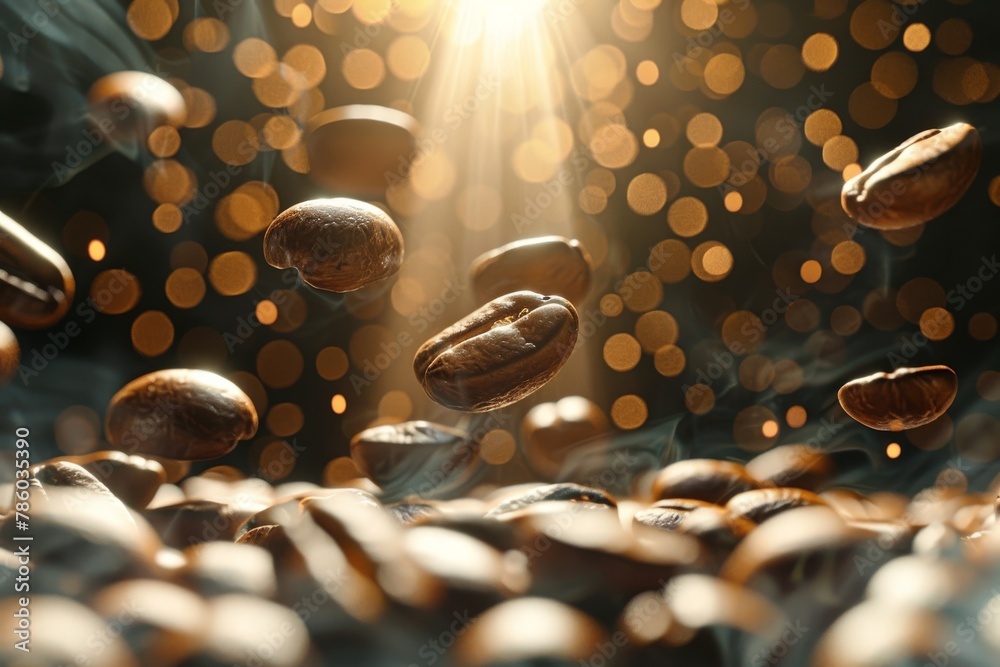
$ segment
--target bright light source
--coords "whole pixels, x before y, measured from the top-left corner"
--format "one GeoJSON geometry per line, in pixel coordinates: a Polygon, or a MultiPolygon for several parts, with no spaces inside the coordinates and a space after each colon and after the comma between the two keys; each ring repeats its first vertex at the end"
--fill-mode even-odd
{"type": "Polygon", "coordinates": [[[541,23],[547,0],[452,0],[452,6],[457,15],[453,24],[454,38],[458,41],[468,44],[479,42],[501,44],[517,40],[525,32],[541,23]]]}
{"type": "Polygon", "coordinates": [[[93,261],[98,262],[104,259],[106,255],[106,249],[104,243],[98,239],[90,240],[88,247],[88,254],[93,261]]]}

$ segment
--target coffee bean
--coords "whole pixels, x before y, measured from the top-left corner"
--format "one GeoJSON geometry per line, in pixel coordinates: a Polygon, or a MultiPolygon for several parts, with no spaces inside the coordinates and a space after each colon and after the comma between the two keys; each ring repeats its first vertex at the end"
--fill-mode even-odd
{"type": "Polygon", "coordinates": [[[203,500],[188,501],[177,504],[145,510],[142,514],[157,531],[166,545],[181,549],[191,545],[214,540],[234,540],[239,528],[254,511],[249,509],[236,507],[221,503],[203,500]]]}
{"type": "Polygon", "coordinates": [[[502,665],[567,665],[590,664],[594,656],[600,657],[599,648],[606,644],[617,650],[609,641],[607,633],[597,621],[571,606],[550,599],[528,597],[503,603],[491,609],[466,626],[458,638],[454,651],[457,663],[471,667],[490,667],[502,665]]]}
{"type": "Polygon", "coordinates": [[[465,431],[424,421],[412,421],[370,428],[355,435],[350,444],[351,457],[358,469],[391,496],[408,493],[414,493],[426,497],[444,494],[460,486],[471,478],[479,466],[478,446],[465,431]]]}
{"type": "Polygon", "coordinates": [[[394,275],[400,268],[404,253],[403,235],[388,214],[371,204],[346,198],[308,200],[289,208],[277,216],[267,229],[263,243],[265,260],[272,266],[281,269],[294,267],[298,270],[303,281],[315,288],[341,293],[354,291],[394,275]]]}
{"type": "Polygon", "coordinates": [[[724,503],[737,494],[746,491],[763,487],[762,483],[752,477],[741,464],[727,461],[707,459],[691,459],[676,462],[662,469],[654,478],[652,490],[652,500],[675,498],[695,499],[717,504],[724,503]]]}
{"type": "Polygon", "coordinates": [[[474,293],[481,304],[513,292],[525,290],[560,296],[575,304],[582,302],[590,287],[591,260],[586,250],[579,241],[557,236],[548,236],[513,242],[486,253],[474,260],[470,268],[470,276],[474,293]]]}
{"type": "Polygon", "coordinates": [[[579,317],[571,303],[560,297],[541,295],[526,291],[513,293],[492,301],[427,341],[418,350],[414,359],[414,368],[417,378],[430,398],[447,408],[472,412],[485,412],[510,405],[535,392],[555,376],[568,358],[577,340],[579,317]]]}
{"type": "Polygon", "coordinates": [[[555,479],[560,475],[568,459],[572,458],[579,445],[607,433],[609,429],[609,423],[604,413],[596,403],[580,396],[569,396],[561,399],[557,402],[536,405],[525,416],[521,425],[522,451],[529,466],[539,474],[548,479],[555,479]]]}
{"type": "Polygon", "coordinates": [[[103,76],[92,84],[87,96],[93,122],[96,127],[94,131],[115,141],[126,142],[136,141],[144,143],[151,131],[162,125],[180,126],[186,118],[187,111],[184,99],[179,91],[164,79],[150,73],[138,71],[120,71],[103,76]],[[122,118],[122,110],[127,110],[127,114],[122,118]]]}
{"type": "Polygon", "coordinates": [[[901,229],[930,221],[946,212],[960,200],[974,180],[981,162],[982,146],[977,129],[965,123],[959,123],[942,129],[934,129],[917,134],[871,164],[867,169],[844,184],[842,191],[842,206],[850,217],[862,224],[883,230],[901,229]]]}
{"type": "Polygon", "coordinates": [[[610,495],[600,490],[569,483],[556,484],[539,486],[505,500],[487,512],[486,517],[494,518],[510,512],[519,510],[535,503],[550,501],[566,501],[604,505],[611,507],[616,507],[616,502],[610,495]]]}
{"type": "Polygon", "coordinates": [[[202,543],[188,547],[183,551],[187,562],[181,574],[197,590],[207,597],[229,594],[244,594],[267,598],[273,597],[277,588],[273,558],[267,550],[253,545],[218,541],[202,543]]]}
{"type": "Polygon", "coordinates": [[[121,636],[140,659],[141,665],[161,667],[184,664],[184,660],[194,652],[209,632],[206,601],[196,593],[176,584],[150,579],[135,579],[107,586],[92,599],[92,608],[106,620],[105,635],[91,637],[94,644],[103,648],[105,637],[121,636]]]}
{"type": "Polygon", "coordinates": [[[945,653],[945,646],[961,650],[962,646],[949,640],[956,626],[955,622],[946,619],[935,611],[907,604],[872,599],[863,601],[846,611],[830,624],[815,646],[810,663],[811,667],[841,667],[845,665],[897,665],[914,664],[933,665],[950,663],[951,654],[945,653]]]}
{"type": "Polygon", "coordinates": [[[872,429],[895,432],[916,428],[935,421],[950,407],[956,396],[958,388],[958,378],[953,370],[945,366],[938,365],[916,368],[901,368],[891,373],[878,373],[851,381],[843,386],[838,393],[839,404],[855,420],[872,429]]]}
{"type": "Polygon", "coordinates": [[[317,182],[337,192],[346,192],[358,196],[384,197],[387,187],[403,182],[408,176],[416,148],[416,136],[420,130],[418,122],[409,114],[392,108],[374,105],[349,105],[325,110],[309,118],[305,128],[305,143],[309,156],[309,175],[317,182]]]}
{"type": "Polygon", "coordinates": [[[728,501],[726,507],[731,516],[739,518],[745,518],[757,523],[763,522],[779,513],[795,508],[816,505],[826,505],[825,501],[814,493],[802,489],[790,488],[766,488],[747,491],[735,496],[728,501]]]}
{"type": "Polygon", "coordinates": [[[6,383],[15,376],[18,370],[20,362],[20,348],[16,336],[6,324],[0,321],[0,384],[6,383]]]}
{"type": "MultiPolygon", "coordinates": [[[[133,524],[133,520],[127,508],[103,483],[81,466],[67,461],[51,461],[31,467],[32,478],[40,484],[40,490],[48,503],[68,502],[73,503],[87,501],[91,506],[125,524],[133,524]],[[61,495],[55,491],[62,491],[61,495]]],[[[52,511],[59,511],[59,505],[54,505],[52,511]]]]}
{"type": "Polygon", "coordinates": [[[36,329],[50,327],[64,316],[72,303],[75,292],[75,280],[65,260],[56,252],[7,215],[0,213],[0,320],[13,327],[36,329]]]}
{"type": "Polygon", "coordinates": [[[833,461],[829,455],[818,448],[805,445],[786,445],[773,448],[760,454],[746,464],[746,471],[756,479],[762,482],[783,487],[793,487],[812,491],[816,491],[832,478],[834,471],[833,461]]]}
{"type": "Polygon", "coordinates": [[[635,514],[633,521],[637,524],[681,533],[695,537],[708,546],[719,564],[745,536],[753,530],[756,524],[750,519],[731,515],[723,507],[702,501],[686,499],[671,499],[656,502],[650,507],[635,514]]]}
{"type": "Polygon", "coordinates": [[[18,596],[5,596],[0,603],[0,630],[8,641],[0,642],[0,664],[19,667],[60,667],[66,665],[100,665],[104,667],[138,667],[140,664],[119,635],[109,632],[109,626],[96,614],[82,604],[67,597],[37,594],[33,586],[29,607],[20,605],[18,596]],[[28,626],[20,625],[18,614],[21,609],[27,609],[28,626]],[[26,642],[22,650],[15,644],[21,641],[17,630],[28,630],[22,637],[26,642]]]}
{"type": "Polygon", "coordinates": [[[129,455],[116,450],[105,450],[82,455],[60,457],[52,461],[65,461],[79,465],[100,481],[120,500],[131,508],[137,510],[144,509],[154,497],[161,484],[166,483],[166,471],[159,462],[136,455],[129,455]]]}
{"type": "Polygon", "coordinates": [[[150,373],[132,381],[114,395],[109,404],[106,421],[106,437],[114,445],[131,453],[148,454],[183,460],[202,460],[221,457],[236,447],[237,441],[251,438],[256,432],[258,421],[256,411],[249,397],[233,383],[207,370],[171,369],[150,373]]]}

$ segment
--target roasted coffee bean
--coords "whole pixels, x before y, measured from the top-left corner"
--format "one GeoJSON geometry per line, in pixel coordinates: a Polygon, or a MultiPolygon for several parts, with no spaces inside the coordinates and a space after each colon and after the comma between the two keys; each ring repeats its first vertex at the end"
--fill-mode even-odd
{"type": "MultiPolygon", "coordinates": [[[[31,467],[31,475],[40,485],[40,489],[46,498],[45,502],[52,503],[59,501],[73,503],[86,500],[105,513],[123,523],[133,524],[133,520],[127,508],[101,481],[81,466],[67,461],[51,461],[31,467]],[[61,500],[54,490],[64,490],[61,500]]],[[[51,509],[58,512],[58,505],[51,509]]]]}
{"type": "Polygon", "coordinates": [[[255,510],[204,500],[197,500],[145,510],[142,515],[154,526],[167,546],[180,549],[203,542],[218,540],[232,541],[236,536],[239,528],[255,510]]]}
{"type": "Polygon", "coordinates": [[[590,287],[591,260],[586,250],[579,241],[557,236],[547,236],[513,242],[479,256],[470,266],[470,277],[476,297],[481,304],[510,293],[524,290],[560,296],[575,304],[582,302],[590,287]]]}
{"type": "Polygon", "coordinates": [[[720,579],[701,574],[682,574],[672,580],[667,603],[673,615],[684,625],[693,629],[716,626],[726,626],[766,638],[777,627],[784,629],[784,614],[766,598],[754,592],[720,579]]]}
{"type": "Polygon", "coordinates": [[[116,450],[105,450],[82,455],[60,457],[52,461],[65,461],[79,465],[100,481],[120,500],[132,509],[139,510],[144,509],[154,497],[161,484],[166,483],[166,473],[164,468],[159,462],[136,455],[129,455],[116,450]]]}
{"type": "Polygon", "coordinates": [[[660,500],[652,506],[635,514],[633,521],[637,524],[681,533],[695,537],[708,546],[715,555],[717,564],[748,534],[753,530],[756,524],[751,520],[729,514],[723,507],[702,501],[683,499],[660,500]]]}
{"type": "Polygon", "coordinates": [[[556,484],[539,486],[505,500],[494,507],[485,515],[489,517],[497,517],[507,513],[516,511],[535,503],[550,501],[566,501],[606,505],[610,507],[616,507],[616,502],[610,495],[600,490],[571,483],[556,484]]]}
{"type": "Polygon", "coordinates": [[[266,549],[244,543],[234,543],[223,541],[199,543],[185,549],[186,566],[182,570],[182,576],[206,597],[228,594],[244,594],[267,598],[273,597],[277,589],[273,556],[266,549]]]}
{"type": "Polygon", "coordinates": [[[502,665],[549,665],[556,666],[589,664],[602,645],[615,646],[609,642],[607,633],[597,621],[571,606],[550,599],[527,597],[502,603],[483,614],[458,637],[454,651],[458,664],[470,667],[498,667],[502,665]]]}
{"type": "Polygon", "coordinates": [[[310,634],[301,616],[285,606],[249,595],[222,595],[208,601],[209,618],[207,625],[212,631],[206,637],[196,656],[189,663],[196,665],[232,665],[237,664],[252,665],[258,662],[269,667],[298,667],[315,663],[307,661],[310,645],[310,634]],[[268,642],[267,638],[276,636],[282,639],[268,642]],[[265,656],[263,661],[258,656],[265,656]]]}
{"type": "Polygon", "coordinates": [[[137,667],[141,665],[118,634],[109,632],[109,627],[101,617],[80,603],[66,597],[36,594],[33,588],[29,607],[21,604],[18,596],[5,596],[0,603],[0,629],[6,640],[0,644],[0,664],[16,667],[61,667],[67,665],[100,665],[104,667],[137,667]],[[21,623],[21,618],[26,618],[26,625],[21,623]]]}
{"type": "Polygon", "coordinates": [[[946,366],[937,365],[917,368],[901,368],[891,373],[878,373],[851,381],[839,389],[838,396],[841,407],[856,421],[873,429],[896,432],[916,428],[935,421],[950,407],[956,396],[958,388],[958,379],[954,371],[946,366]]]}
{"type": "Polygon", "coordinates": [[[608,432],[609,424],[605,414],[597,404],[580,396],[570,396],[553,403],[545,403],[534,406],[525,416],[521,425],[522,451],[529,466],[539,474],[548,479],[554,479],[559,476],[567,462],[582,443],[592,440],[608,432]]]}
{"type": "Polygon", "coordinates": [[[404,253],[403,237],[395,222],[382,210],[368,203],[344,198],[308,200],[291,207],[278,215],[266,230],[263,243],[265,260],[272,266],[280,269],[293,268],[298,270],[303,281],[315,288],[342,293],[354,291],[394,275],[400,269],[404,253]]]}
{"type": "MultiPolygon", "coordinates": [[[[92,600],[92,608],[108,622],[105,629],[109,636],[121,636],[138,656],[143,667],[173,667],[180,664],[197,649],[211,631],[208,625],[207,605],[205,600],[197,594],[176,584],[150,579],[136,579],[111,585],[98,593],[92,600]]],[[[103,647],[103,639],[99,641],[95,639],[93,643],[103,647]]]]}
{"type": "Polygon", "coordinates": [[[325,110],[311,117],[305,127],[305,142],[309,156],[309,175],[317,182],[335,191],[350,193],[356,196],[384,197],[386,188],[394,183],[387,180],[387,174],[395,177],[395,183],[403,182],[410,174],[405,167],[413,158],[419,126],[415,118],[397,109],[374,105],[350,105],[325,110]]]}
{"type": "Polygon", "coordinates": [[[155,128],[164,125],[179,127],[185,120],[187,113],[185,102],[180,92],[164,79],[150,73],[138,71],[120,71],[106,75],[93,83],[87,97],[96,130],[116,141],[127,142],[135,140],[143,143],[155,128]],[[122,117],[122,110],[128,114],[122,117]]]}
{"type": "Polygon", "coordinates": [[[414,367],[417,378],[430,398],[447,408],[472,412],[485,412],[511,405],[536,391],[554,377],[567,360],[576,343],[580,317],[573,305],[561,297],[541,295],[525,291],[506,295],[487,304],[424,343],[415,354],[414,367]]]}
{"type": "Polygon", "coordinates": [[[56,252],[7,215],[0,213],[0,320],[13,327],[37,329],[50,327],[64,316],[72,303],[75,292],[75,280],[65,260],[56,252]]]}
{"type": "Polygon", "coordinates": [[[6,383],[15,376],[18,370],[20,362],[20,348],[16,336],[6,324],[0,321],[0,384],[6,383]]]}
{"type": "Polygon", "coordinates": [[[842,191],[842,206],[851,218],[864,225],[884,230],[901,229],[933,220],[953,207],[963,196],[974,180],[981,162],[982,146],[977,129],[965,123],[959,123],[942,129],[928,130],[912,137],[870,165],[867,169],[844,184],[842,191]]]}
{"type": "Polygon", "coordinates": [[[920,608],[912,605],[880,600],[866,600],[849,609],[830,624],[816,645],[810,663],[811,667],[843,667],[847,665],[901,665],[949,663],[951,654],[943,653],[946,645],[961,650],[961,646],[949,640],[956,628],[955,622],[946,619],[935,611],[920,608]]]}
{"type": "Polygon", "coordinates": [[[695,499],[717,504],[725,503],[736,494],[753,489],[762,488],[762,483],[752,477],[741,464],[727,461],[707,459],[692,459],[676,462],[662,469],[653,480],[652,500],[680,498],[695,499]]]}
{"type": "Polygon", "coordinates": [[[815,447],[804,445],[786,445],[773,448],[760,454],[746,464],[746,471],[758,481],[782,487],[791,487],[816,491],[832,478],[834,471],[833,461],[827,453],[815,447]]]}
{"type": "Polygon", "coordinates": [[[249,439],[256,433],[258,422],[256,411],[249,397],[233,383],[207,370],[171,369],[150,373],[132,381],[116,393],[109,403],[106,421],[106,437],[114,445],[131,453],[148,454],[183,460],[202,460],[221,457],[235,448],[239,440],[249,439]]]}
{"type": "Polygon", "coordinates": [[[350,444],[351,457],[358,469],[391,496],[401,493],[415,493],[421,496],[430,497],[451,491],[471,479],[478,466],[478,446],[465,431],[424,421],[411,421],[402,423],[373,427],[355,435],[350,444]]]}
{"type": "Polygon", "coordinates": [[[777,514],[793,508],[817,505],[826,505],[825,501],[817,495],[809,491],[795,488],[765,488],[743,492],[733,497],[726,504],[727,511],[734,517],[748,519],[756,523],[760,523],[777,514]]]}

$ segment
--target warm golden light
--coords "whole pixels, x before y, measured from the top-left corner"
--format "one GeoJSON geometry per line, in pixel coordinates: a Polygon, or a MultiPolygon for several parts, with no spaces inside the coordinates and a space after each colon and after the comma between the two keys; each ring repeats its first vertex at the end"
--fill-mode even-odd
{"type": "Polygon", "coordinates": [[[900,457],[902,451],[901,446],[897,443],[893,442],[888,445],[886,449],[886,455],[891,459],[896,459],[900,457]]]}
{"type": "Polygon", "coordinates": [[[543,11],[548,0],[453,0],[452,6],[456,12],[453,37],[467,44],[481,42],[494,42],[501,43],[515,40],[530,29],[533,25],[542,20],[543,11]]]}
{"type": "Polygon", "coordinates": [[[93,261],[98,262],[104,259],[106,255],[106,249],[104,243],[98,239],[90,240],[88,247],[88,255],[93,261]]]}
{"type": "Polygon", "coordinates": [[[344,413],[347,408],[347,402],[345,397],[339,393],[333,396],[331,403],[331,408],[334,413],[339,415],[344,413]]]}

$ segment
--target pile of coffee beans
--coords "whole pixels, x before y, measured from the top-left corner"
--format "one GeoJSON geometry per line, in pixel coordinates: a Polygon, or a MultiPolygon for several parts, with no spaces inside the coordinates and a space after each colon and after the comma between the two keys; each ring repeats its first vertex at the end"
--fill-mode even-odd
{"type": "MultiPolygon", "coordinates": [[[[1000,549],[993,497],[942,483],[910,499],[884,491],[865,495],[836,487],[837,469],[829,455],[810,445],[788,445],[767,451],[746,464],[706,459],[682,460],[635,479],[628,495],[568,482],[477,488],[464,496],[433,500],[411,496],[390,503],[376,481],[391,489],[414,470],[448,469],[447,489],[477,465],[475,443],[461,430],[420,421],[370,429],[352,442],[352,455],[370,479],[352,479],[334,488],[299,481],[277,485],[216,470],[188,477],[182,459],[224,449],[233,437],[247,437],[237,396],[217,420],[191,423],[204,389],[218,382],[207,374],[171,370],[170,375],[136,382],[174,389],[175,412],[160,414],[142,455],[108,451],[48,460],[30,468],[32,649],[29,662],[7,642],[0,647],[2,664],[147,666],[256,665],[648,665],[656,664],[881,665],[922,664],[949,630],[951,605],[973,598],[981,604],[969,654],[1000,649],[1000,595],[975,588],[994,572],[1000,549]]],[[[141,410],[126,398],[143,392],[132,389],[116,396],[109,408],[109,430],[123,423],[113,415],[141,410]]],[[[0,551],[0,573],[9,581],[18,576],[17,548],[0,551]]],[[[16,599],[3,600],[0,626],[8,637],[16,627],[16,599]]],[[[17,545],[15,521],[8,515],[0,529],[5,545],[17,545]]]]}

